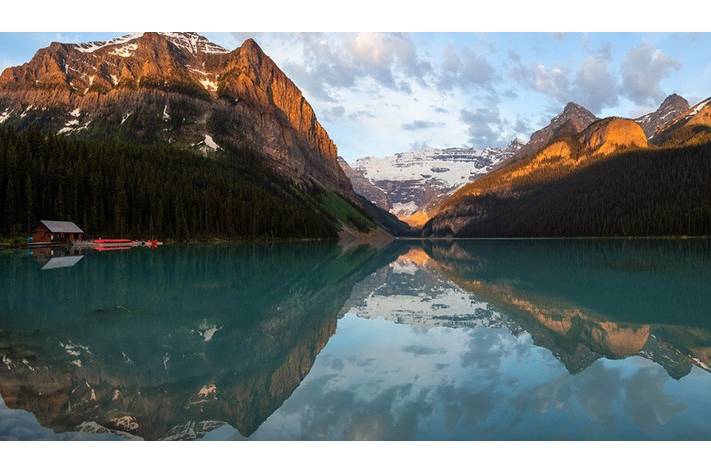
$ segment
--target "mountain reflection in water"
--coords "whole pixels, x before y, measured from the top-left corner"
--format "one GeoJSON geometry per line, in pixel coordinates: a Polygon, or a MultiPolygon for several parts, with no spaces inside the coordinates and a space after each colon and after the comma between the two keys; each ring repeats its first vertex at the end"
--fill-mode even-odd
{"type": "Polygon", "coordinates": [[[0,439],[136,439],[711,439],[711,373],[711,247],[706,240],[672,241],[578,240],[566,241],[511,241],[397,242],[383,249],[313,244],[181,246],[107,254],[89,253],[67,265],[47,265],[47,257],[8,251],[0,255],[0,439]]]}

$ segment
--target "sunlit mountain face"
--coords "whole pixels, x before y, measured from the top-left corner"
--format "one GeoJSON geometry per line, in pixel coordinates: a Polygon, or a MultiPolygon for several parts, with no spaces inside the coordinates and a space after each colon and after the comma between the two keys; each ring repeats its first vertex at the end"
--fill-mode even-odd
{"type": "Polygon", "coordinates": [[[169,246],[156,250],[74,255],[47,255],[7,252],[0,254],[0,439],[650,439],[710,439],[711,339],[711,246],[707,240],[672,241],[522,240],[398,243],[382,248],[294,244],[272,245],[169,246]]]}

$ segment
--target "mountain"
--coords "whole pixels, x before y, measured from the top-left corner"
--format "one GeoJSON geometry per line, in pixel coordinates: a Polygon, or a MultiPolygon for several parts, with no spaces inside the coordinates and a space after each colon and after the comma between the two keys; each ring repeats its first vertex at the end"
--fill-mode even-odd
{"type": "Polygon", "coordinates": [[[674,120],[675,118],[689,110],[689,104],[686,99],[676,94],[671,94],[665,99],[655,111],[642,116],[634,120],[643,128],[648,139],[652,139],[659,130],[664,128],[674,120]]]}
{"type": "Polygon", "coordinates": [[[552,142],[533,157],[504,167],[462,188],[441,206],[438,213],[424,228],[423,235],[467,237],[545,237],[602,236],[711,235],[711,159],[711,144],[665,148],[649,147],[643,130],[635,121],[609,117],[594,123],[577,135],[552,142]]]}
{"type": "MultiPolygon", "coordinates": [[[[274,181],[274,176],[287,180],[279,185],[287,201],[294,200],[314,217],[333,221],[333,231],[322,234],[330,237],[355,221],[345,216],[351,213],[363,214],[363,207],[338,163],[336,147],[318,121],[312,108],[295,85],[251,38],[231,52],[194,33],[138,33],[107,41],[77,44],[54,43],[38,51],[28,63],[6,69],[0,77],[0,124],[19,131],[30,129],[57,136],[88,141],[117,141],[140,145],[164,145],[201,155],[238,157],[249,152],[267,171],[250,171],[252,164],[245,163],[235,172],[241,177],[256,173],[255,181],[274,181]]],[[[22,185],[8,185],[0,175],[0,187],[10,188],[20,203],[22,185]]],[[[359,225],[356,231],[369,232],[368,225],[359,225]]],[[[56,218],[79,218],[73,215],[55,215],[56,218]]],[[[23,176],[15,176],[21,183],[27,179],[23,176]]]]}
{"type": "Polygon", "coordinates": [[[532,157],[503,167],[463,187],[443,203],[435,217],[425,225],[424,235],[467,237],[548,237],[582,235],[637,235],[708,234],[711,230],[711,213],[703,210],[710,199],[706,187],[711,180],[711,163],[704,154],[709,147],[672,150],[646,150],[648,144],[643,130],[635,121],[625,119],[610,118],[597,121],[576,135],[553,141],[532,157]]]}
{"type": "Polygon", "coordinates": [[[551,126],[536,133],[521,152],[492,172],[459,189],[438,207],[433,218],[424,227],[424,236],[488,237],[637,236],[670,235],[709,235],[711,231],[711,212],[708,207],[711,199],[707,191],[711,178],[707,144],[711,135],[711,100],[703,101],[692,108],[679,95],[670,95],[654,113],[632,120],[613,117],[595,121],[577,133],[570,133],[592,116],[583,109],[569,103],[563,113],[551,121],[551,126]],[[525,152],[537,143],[533,155],[525,152]]]}
{"type": "Polygon", "coordinates": [[[676,116],[671,122],[662,129],[658,130],[652,141],[655,145],[666,146],[680,146],[697,144],[707,142],[711,139],[711,98],[707,98],[681,114],[676,116]]]}
{"type": "Polygon", "coordinates": [[[595,115],[585,108],[573,102],[569,102],[564,108],[562,112],[553,118],[548,125],[532,134],[529,141],[508,160],[501,165],[516,162],[530,157],[553,140],[580,132],[598,119],[595,115]]]}
{"type": "Polygon", "coordinates": [[[448,148],[444,149],[430,148],[414,151],[399,153],[381,158],[369,157],[358,159],[352,169],[345,161],[340,164],[350,176],[355,191],[380,207],[391,212],[409,224],[420,225],[425,222],[430,211],[434,204],[462,185],[477,177],[486,173],[514,154],[523,144],[515,139],[509,146],[502,148],[448,148]]]}

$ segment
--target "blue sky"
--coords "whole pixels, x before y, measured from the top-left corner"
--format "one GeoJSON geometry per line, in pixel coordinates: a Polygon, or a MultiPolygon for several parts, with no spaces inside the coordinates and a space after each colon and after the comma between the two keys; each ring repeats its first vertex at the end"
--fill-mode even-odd
{"type": "MultiPolygon", "coordinates": [[[[516,136],[525,138],[546,123],[569,101],[576,101],[600,116],[618,115],[634,117],[655,109],[666,95],[676,92],[694,103],[711,95],[711,35],[686,33],[564,33],[242,33],[203,33],[213,41],[232,50],[248,37],[253,37],[302,90],[344,157],[350,161],[366,155],[381,156],[424,146],[495,146],[507,143],[516,136]]],[[[124,33],[0,33],[0,68],[27,62],[36,50],[54,41],[75,42],[108,39],[124,33]]]]}

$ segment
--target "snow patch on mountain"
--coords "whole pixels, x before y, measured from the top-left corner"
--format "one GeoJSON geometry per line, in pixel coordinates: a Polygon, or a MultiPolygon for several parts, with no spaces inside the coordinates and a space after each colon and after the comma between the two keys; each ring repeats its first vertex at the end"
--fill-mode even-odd
{"type": "Polygon", "coordinates": [[[129,43],[131,44],[126,44],[118,47],[111,51],[109,54],[120,56],[126,58],[132,56],[134,52],[138,49],[138,45],[135,43],[129,43]]]}
{"type": "Polygon", "coordinates": [[[710,98],[701,102],[691,109],[692,110],[688,113],[688,117],[692,117],[696,115],[704,108],[711,103],[711,98],[710,98]]]}
{"type": "Polygon", "coordinates": [[[143,32],[139,33],[131,33],[115,39],[107,41],[98,41],[94,42],[82,43],[76,46],[75,49],[83,53],[91,53],[95,52],[100,49],[108,46],[117,45],[121,45],[137,39],[143,36],[143,32]]]}
{"type": "Polygon", "coordinates": [[[0,124],[4,123],[7,119],[9,119],[12,113],[9,109],[9,107],[5,109],[1,115],[0,113],[0,124]]]}
{"type": "Polygon", "coordinates": [[[404,203],[400,202],[397,202],[392,206],[391,211],[397,215],[409,215],[417,211],[418,205],[413,201],[409,201],[404,203]]]}
{"type": "Polygon", "coordinates": [[[207,40],[207,39],[196,33],[168,32],[161,32],[160,34],[166,37],[172,44],[193,54],[197,54],[199,52],[210,54],[224,54],[229,53],[229,51],[218,45],[207,40]]]}
{"type": "MultiPolygon", "coordinates": [[[[174,45],[194,55],[198,53],[215,54],[226,54],[230,51],[212,42],[196,33],[168,32],[158,33],[165,37],[174,45]]],[[[99,41],[83,43],[76,45],[75,49],[83,53],[93,53],[103,48],[111,46],[117,47],[108,54],[117,55],[123,57],[131,57],[138,47],[138,45],[132,42],[142,37],[145,33],[141,32],[139,33],[133,33],[108,41],[99,41]]]]}
{"type": "Polygon", "coordinates": [[[71,132],[75,130],[79,124],[79,120],[77,119],[73,119],[66,122],[64,127],[57,132],[58,135],[67,133],[71,132]]]}
{"type": "Polygon", "coordinates": [[[214,141],[214,140],[211,135],[206,134],[204,140],[204,142],[205,146],[214,151],[215,151],[222,148],[214,141]]]}
{"type": "Polygon", "coordinates": [[[207,90],[212,91],[217,91],[218,87],[218,84],[213,81],[209,79],[205,78],[206,79],[200,79],[199,81],[202,86],[207,90]]]}

